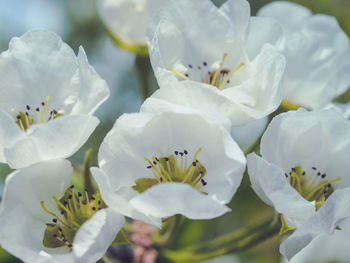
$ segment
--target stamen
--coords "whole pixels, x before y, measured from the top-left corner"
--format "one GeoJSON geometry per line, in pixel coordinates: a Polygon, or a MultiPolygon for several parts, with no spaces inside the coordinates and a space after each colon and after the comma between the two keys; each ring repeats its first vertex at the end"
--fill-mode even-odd
{"type": "Polygon", "coordinates": [[[216,81],[218,75],[221,71],[221,70],[223,67],[225,61],[227,57],[227,54],[225,53],[220,63],[219,69],[216,71],[215,72],[212,80],[210,84],[214,86],[216,86],[213,84],[217,82],[216,81]]]}
{"type": "Polygon", "coordinates": [[[167,68],[174,73],[176,75],[177,75],[185,80],[189,80],[189,78],[187,76],[180,72],[172,68],[167,68]]]}
{"type": "Polygon", "coordinates": [[[243,62],[239,64],[234,70],[230,72],[227,76],[222,82],[218,88],[220,90],[222,90],[225,85],[235,72],[239,70],[239,69],[245,65],[244,62],[243,62]]]}
{"type": "Polygon", "coordinates": [[[44,106],[41,118],[41,123],[45,122],[44,121],[44,116],[48,102],[50,98],[50,96],[47,96],[45,100],[45,102],[43,106],[44,106]]]}

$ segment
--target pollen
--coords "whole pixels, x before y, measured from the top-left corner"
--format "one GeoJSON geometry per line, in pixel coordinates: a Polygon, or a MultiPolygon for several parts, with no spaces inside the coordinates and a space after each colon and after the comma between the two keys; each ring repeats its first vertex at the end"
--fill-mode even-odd
{"type": "Polygon", "coordinates": [[[74,185],[71,185],[65,192],[62,198],[60,200],[55,196],[51,197],[56,204],[59,214],[51,211],[45,206],[44,201],[40,203],[43,210],[48,214],[53,217],[52,222],[46,224],[47,226],[45,230],[43,241],[43,245],[48,248],[53,248],[64,247],[69,251],[71,251],[73,246],[73,240],[80,226],[94,215],[98,211],[107,207],[99,194],[92,195],[89,199],[89,194],[87,190],[83,192],[76,191],[74,185]]]}
{"type": "Polygon", "coordinates": [[[207,184],[204,178],[206,174],[206,169],[204,166],[197,158],[199,154],[202,150],[200,147],[191,159],[190,154],[187,150],[179,151],[175,151],[171,154],[167,156],[159,157],[153,155],[151,159],[147,158],[144,158],[148,165],[146,167],[151,173],[153,177],[143,178],[136,180],[135,185],[133,189],[141,193],[154,185],[161,183],[172,182],[176,182],[188,184],[201,192],[206,193],[203,189],[207,184]]]}

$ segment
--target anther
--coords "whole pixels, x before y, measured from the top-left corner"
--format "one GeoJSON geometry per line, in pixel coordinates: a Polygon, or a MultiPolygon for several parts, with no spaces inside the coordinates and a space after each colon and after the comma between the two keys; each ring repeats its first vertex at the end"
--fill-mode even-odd
{"type": "Polygon", "coordinates": [[[28,105],[26,106],[27,110],[30,110],[30,106],[28,105]]]}
{"type": "Polygon", "coordinates": [[[193,67],[190,63],[188,66],[189,68],[193,68],[193,67]]]}
{"type": "Polygon", "coordinates": [[[57,223],[57,219],[55,218],[51,220],[55,223],[57,223]]]}
{"type": "Polygon", "coordinates": [[[36,111],[39,112],[40,111],[39,106],[37,109],[36,107],[36,111]]]}
{"type": "Polygon", "coordinates": [[[148,169],[152,168],[152,166],[147,166],[147,170],[148,169]]]}
{"type": "Polygon", "coordinates": [[[79,191],[78,193],[78,197],[81,197],[82,195],[79,191]]]}
{"type": "Polygon", "coordinates": [[[317,170],[316,167],[312,167],[313,170],[317,170]]]}
{"type": "Polygon", "coordinates": [[[22,116],[18,115],[16,117],[18,120],[22,118],[20,117],[22,116]]]}
{"type": "Polygon", "coordinates": [[[197,166],[195,165],[198,163],[194,162],[192,164],[193,166],[197,166]]]}
{"type": "Polygon", "coordinates": [[[207,66],[207,62],[204,61],[203,64],[203,66],[207,66]]]}
{"type": "Polygon", "coordinates": [[[76,186],[72,185],[71,184],[70,189],[72,189],[76,186]]]}
{"type": "Polygon", "coordinates": [[[326,174],[322,174],[322,176],[320,177],[325,178],[326,176],[326,174]]]}
{"type": "Polygon", "coordinates": [[[173,152],[176,154],[174,155],[178,155],[178,151],[173,152]]]}
{"type": "Polygon", "coordinates": [[[184,154],[187,155],[188,153],[188,151],[186,150],[184,150],[184,154]]]}
{"type": "Polygon", "coordinates": [[[72,199],[72,195],[70,195],[69,194],[68,199],[72,199]]]}

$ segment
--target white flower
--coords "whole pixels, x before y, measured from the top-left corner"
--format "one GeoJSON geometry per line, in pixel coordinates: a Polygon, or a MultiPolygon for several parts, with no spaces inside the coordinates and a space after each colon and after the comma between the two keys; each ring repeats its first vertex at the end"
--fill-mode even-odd
{"type": "Polygon", "coordinates": [[[333,262],[344,263],[349,262],[350,254],[348,247],[348,241],[350,233],[350,219],[347,219],[342,222],[338,223],[341,230],[336,230],[331,236],[328,233],[321,235],[313,240],[313,241],[290,260],[290,263],[308,262],[319,263],[333,262]]]}
{"type": "Polygon", "coordinates": [[[73,170],[68,160],[55,160],[36,164],[16,171],[7,176],[0,213],[0,243],[2,247],[15,256],[28,263],[46,262],[51,263],[79,263],[86,263],[95,262],[102,257],[124,223],[124,217],[113,209],[107,208],[99,194],[91,195],[86,191],[81,192],[70,185],[73,170]]]}
{"type": "Polygon", "coordinates": [[[149,113],[124,114],[116,122],[113,128],[105,138],[99,152],[99,163],[100,169],[92,169],[93,175],[98,184],[104,199],[109,206],[113,207],[113,196],[117,194],[125,194],[132,205],[147,215],[159,218],[180,214],[193,219],[209,219],[222,215],[230,210],[224,205],[229,202],[240,184],[245,166],[245,157],[226,129],[214,122],[210,122],[202,116],[191,112],[181,111],[183,112],[160,112],[154,115],[149,113]]]}
{"type": "Polygon", "coordinates": [[[274,18],[281,23],[284,29],[284,40],[280,48],[286,59],[287,64],[285,74],[282,81],[282,85],[284,94],[284,99],[294,104],[305,106],[313,109],[322,107],[339,95],[346,91],[350,84],[350,49],[349,40],[347,36],[340,27],[334,17],[321,14],[312,15],[310,10],[302,6],[289,2],[279,2],[277,1],[265,6],[258,12],[258,16],[274,18]]]}
{"type": "Polygon", "coordinates": [[[153,20],[147,32],[150,57],[160,88],[152,97],[165,100],[199,110],[206,113],[218,113],[229,118],[233,125],[241,125],[253,119],[259,119],[274,111],[280,104],[282,97],[282,92],[279,85],[285,66],[284,59],[272,45],[266,43],[276,44],[283,31],[278,24],[269,19],[259,18],[250,18],[250,8],[248,2],[244,0],[229,0],[218,9],[210,0],[173,0],[166,3],[153,20]]]}
{"type": "Polygon", "coordinates": [[[248,155],[248,170],[254,190],[265,203],[274,207],[283,217],[290,229],[297,229],[295,233],[281,245],[281,252],[290,259],[296,253],[310,242],[312,238],[325,232],[334,230],[338,221],[344,217],[346,201],[350,203],[350,177],[348,173],[349,167],[348,157],[350,153],[350,123],[334,110],[320,110],[309,112],[302,109],[297,111],[281,114],[273,119],[262,138],[261,143],[261,151],[262,157],[252,154],[248,155]],[[309,236],[305,230],[313,232],[309,236]],[[294,242],[295,238],[299,240],[294,242]]]}
{"type": "Polygon", "coordinates": [[[128,44],[135,44],[146,45],[146,29],[152,18],[155,13],[166,0],[98,0],[97,3],[98,11],[103,21],[112,34],[128,44]]]}
{"type": "Polygon", "coordinates": [[[0,54],[0,74],[1,78],[0,89],[0,162],[6,162],[13,168],[21,168],[45,160],[68,157],[77,151],[88,138],[98,124],[98,119],[92,115],[101,103],[106,100],[109,95],[109,90],[107,85],[88,63],[84,49],[80,48],[77,58],[72,49],[55,34],[46,30],[29,31],[20,38],[15,37],[10,41],[8,50],[0,54]]]}

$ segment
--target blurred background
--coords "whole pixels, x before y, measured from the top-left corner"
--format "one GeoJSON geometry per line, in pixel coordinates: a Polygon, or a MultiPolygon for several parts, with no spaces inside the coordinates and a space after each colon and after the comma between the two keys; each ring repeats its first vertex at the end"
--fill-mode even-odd
{"type": "MultiPolygon", "coordinates": [[[[141,80],[142,76],[135,66],[135,56],[127,51],[118,49],[107,36],[104,27],[97,14],[95,0],[0,0],[0,52],[7,50],[10,39],[15,36],[19,36],[31,29],[44,28],[54,31],[77,52],[79,46],[81,45],[85,48],[90,63],[95,69],[108,83],[111,90],[111,97],[100,108],[97,113],[101,123],[84,147],[71,158],[76,164],[82,164],[85,152],[92,147],[94,154],[94,164],[97,164],[96,156],[100,143],[115,121],[122,113],[138,111],[143,99],[141,80]]],[[[241,226],[267,217],[273,213],[272,209],[261,202],[253,192],[246,177],[230,205],[232,212],[214,220],[206,221],[186,221],[172,246],[178,248],[214,237],[231,231],[241,226]]],[[[322,13],[331,15],[336,17],[344,31],[350,35],[350,0],[299,0],[294,2],[310,8],[314,13],[322,13]]],[[[241,254],[218,259],[213,262],[238,262],[267,263],[282,262],[278,251],[279,243],[278,238],[273,238],[241,254]]],[[[264,0],[249,0],[253,15],[265,4],[272,1],[264,0]]],[[[11,170],[5,165],[0,164],[0,192],[3,186],[4,180],[11,170]]],[[[0,263],[20,262],[1,249],[0,258],[0,263]]],[[[149,82],[153,90],[156,89],[156,83],[152,75],[149,82]]],[[[224,0],[213,1],[219,6],[224,0]]]]}

